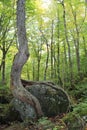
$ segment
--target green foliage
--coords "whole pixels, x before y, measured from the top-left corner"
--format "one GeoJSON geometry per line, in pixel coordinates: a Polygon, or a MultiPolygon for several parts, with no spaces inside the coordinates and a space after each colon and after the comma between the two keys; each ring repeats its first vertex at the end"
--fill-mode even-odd
{"type": "Polygon", "coordinates": [[[41,128],[45,130],[52,128],[50,129],[53,129],[55,125],[46,117],[43,117],[39,119],[38,122],[38,126],[39,126],[43,127],[41,128]]]}
{"type": "Polygon", "coordinates": [[[82,117],[83,116],[87,115],[87,98],[85,101],[78,104],[76,106],[73,111],[73,113],[78,114],[82,117]]]}
{"type": "Polygon", "coordinates": [[[73,112],[68,114],[63,118],[63,120],[66,124],[69,129],[72,130],[76,130],[74,129],[79,130],[80,128],[84,129],[85,125],[85,123],[82,118],[81,118],[79,114],[73,112]]]}
{"type": "Polygon", "coordinates": [[[61,124],[60,122],[56,122],[55,120],[55,122],[51,122],[47,117],[43,117],[39,119],[38,122],[39,125],[43,126],[42,129],[47,130],[60,130],[65,129],[66,130],[65,126],[66,126],[64,122],[61,120],[61,124]]]}
{"type": "Polygon", "coordinates": [[[77,83],[79,84],[75,86],[75,88],[71,93],[74,97],[80,101],[84,101],[87,97],[87,78],[84,78],[81,82],[77,83]]]}
{"type": "Polygon", "coordinates": [[[2,1],[3,5],[10,6],[11,0],[8,0],[8,3],[7,0],[0,0],[1,3],[2,1]]]}
{"type": "Polygon", "coordinates": [[[47,118],[49,117],[43,117],[39,119],[38,122],[39,124],[46,125],[51,123],[51,121],[47,118]]]}
{"type": "Polygon", "coordinates": [[[26,0],[26,8],[27,16],[28,14],[30,18],[30,14],[32,17],[35,13],[36,4],[35,6],[35,0],[26,0]]]}
{"type": "Polygon", "coordinates": [[[9,93],[9,84],[7,85],[5,84],[4,86],[1,82],[0,85],[0,96],[2,94],[3,95],[7,93],[9,93]]]}
{"type": "Polygon", "coordinates": [[[77,103],[73,108],[73,110],[74,111],[70,112],[63,117],[63,121],[67,124],[71,124],[71,126],[74,126],[72,127],[77,126],[77,128],[79,124],[80,126],[80,124],[84,126],[87,119],[86,120],[87,112],[87,99],[85,99],[85,101],[84,99],[82,103],[81,101],[78,105],[77,103]],[[85,117],[85,118],[84,119],[84,117],[85,117]]]}
{"type": "Polygon", "coordinates": [[[1,118],[5,117],[8,113],[9,108],[9,104],[0,104],[0,118],[1,118]]]}

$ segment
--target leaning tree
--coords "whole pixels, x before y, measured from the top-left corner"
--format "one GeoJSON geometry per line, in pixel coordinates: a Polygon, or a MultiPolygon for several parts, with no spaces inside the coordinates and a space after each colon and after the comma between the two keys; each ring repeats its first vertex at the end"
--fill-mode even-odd
{"type": "Polygon", "coordinates": [[[18,51],[16,55],[14,57],[13,63],[11,71],[11,85],[10,85],[12,92],[14,96],[15,97],[23,102],[27,102],[25,103],[32,105],[30,106],[34,107],[37,114],[37,116],[42,116],[43,114],[40,104],[37,98],[34,96],[23,87],[21,80],[21,75],[22,69],[24,65],[27,61],[29,57],[28,43],[26,35],[25,19],[25,1],[27,0],[18,0],[17,3],[17,29],[18,45],[18,51]]]}

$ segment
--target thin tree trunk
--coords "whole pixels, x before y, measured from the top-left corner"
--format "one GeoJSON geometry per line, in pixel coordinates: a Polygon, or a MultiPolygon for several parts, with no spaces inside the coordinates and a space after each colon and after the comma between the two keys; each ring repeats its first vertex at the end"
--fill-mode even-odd
{"type": "Polygon", "coordinates": [[[53,71],[53,31],[54,27],[53,29],[54,23],[53,19],[52,21],[52,26],[51,39],[51,79],[52,79],[54,74],[53,71]]]}
{"type": "Polygon", "coordinates": [[[80,54],[79,49],[80,43],[79,38],[80,40],[79,31],[80,27],[79,29],[77,23],[77,18],[76,13],[73,9],[71,5],[72,12],[74,19],[75,28],[76,32],[76,39],[74,40],[75,42],[74,41],[76,52],[76,58],[77,66],[78,74],[80,74],[80,54]]]}
{"type": "Polygon", "coordinates": [[[6,57],[5,48],[3,48],[2,51],[3,55],[2,53],[2,59],[0,67],[1,75],[2,79],[1,83],[2,81],[2,84],[5,84],[6,82],[5,70],[5,66],[6,62],[5,61],[6,57]]]}
{"type": "Polygon", "coordinates": [[[44,34],[43,35],[43,31],[40,29],[41,35],[42,33],[42,37],[45,41],[46,45],[46,52],[47,50],[46,59],[45,67],[44,74],[44,80],[46,80],[47,76],[47,72],[49,59],[49,46],[48,41],[44,34]]]}
{"type": "Polygon", "coordinates": [[[87,50],[85,38],[83,35],[83,43],[84,47],[83,45],[84,49],[85,56],[87,56],[87,50]]]}
{"type": "Polygon", "coordinates": [[[64,76],[64,81],[65,83],[69,81],[67,80],[68,78],[68,67],[67,58],[67,54],[66,43],[64,39],[63,43],[64,51],[64,73],[65,71],[64,76]]]}
{"type": "Polygon", "coordinates": [[[76,30],[77,35],[76,42],[77,43],[76,46],[76,53],[77,63],[78,73],[80,73],[80,59],[79,48],[79,44],[80,44],[79,40],[80,36],[79,38],[79,32],[76,20],[76,13],[74,17],[76,30]]]}
{"type": "Polygon", "coordinates": [[[62,2],[63,12],[64,26],[65,35],[66,41],[68,48],[68,54],[69,60],[69,64],[70,78],[70,83],[72,87],[73,72],[72,74],[72,64],[71,55],[70,44],[68,38],[68,33],[67,35],[68,31],[67,33],[66,19],[66,12],[64,2],[62,2]]]}
{"type": "Polygon", "coordinates": [[[37,81],[39,81],[40,73],[40,67],[41,55],[40,50],[41,52],[39,45],[38,46],[38,52],[37,63],[38,63],[37,66],[37,81]]]}
{"type": "Polygon", "coordinates": [[[2,46],[1,44],[0,47],[0,48],[2,52],[2,57],[0,67],[1,74],[2,80],[2,84],[5,84],[6,82],[6,76],[5,71],[6,63],[5,59],[6,61],[6,56],[9,49],[12,44],[12,43],[14,39],[15,34],[11,40],[6,40],[7,36],[8,31],[9,32],[10,18],[8,19],[7,23],[3,23],[3,21],[4,21],[6,16],[4,16],[6,15],[2,13],[1,16],[2,14],[1,19],[1,27],[2,27],[0,31],[1,31],[1,40],[0,38],[2,46]],[[4,24],[5,24],[5,25],[4,26],[4,24]]]}
{"type": "Polygon", "coordinates": [[[57,60],[58,58],[57,67],[58,79],[58,83],[60,84],[61,83],[60,78],[61,80],[60,75],[60,40],[59,42],[60,35],[59,26],[59,22],[58,24],[58,36],[57,49],[57,60]]]}
{"type": "Polygon", "coordinates": [[[3,40],[3,46],[1,47],[2,55],[2,59],[0,67],[2,79],[2,84],[5,84],[5,63],[6,55],[5,46],[5,42],[3,40]]]}
{"type": "Polygon", "coordinates": [[[24,88],[21,82],[21,72],[24,65],[28,59],[29,56],[28,45],[26,34],[25,21],[25,0],[18,0],[17,3],[17,26],[18,32],[17,30],[18,36],[19,49],[18,52],[15,56],[13,62],[11,73],[11,83],[10,87],[14,96],[15,97],[22,101],[27,103],[28,104],[32,105],[35,109],[37,114],[37,116],[39,116],[43,115],[39,101],[30,93],[24,88]]]}
{"type": "Polygon", "coordinates": [[[58,77],[57,75],[58,78],[58,82],[57,80],[58,84],[60,84],[62,87],[62,81],[60,75],[60,39],[59,41],[60,37],[60,24],[59,20],[60,22],[59,13],[59,9],[58,12],[58,24],[57,22],[58,26],[57,24],[58,32],[57,31],[58,35],[57,33],[58,37],[56,38],[58,38],[57,47],[57,73],[58,77]]]}
{"type": "Polygon", "coordinates": [[[29,65],[27,63],[27,79],[30,80],[29,69],[29,65]]]}
{"type": "Polygon", "coordinates": [[[56,52],[56,46],[54,42],[53,54],[53,62],[54,60],[53,67],[53,72],[54,76],[53,74],[54,77],[53,77],[55,80],[56,82],[57,77],[56,79],[57,75],[57,65],[56,52]]]}
{"type": "Polygon", "coordinates": [[[35,80],[35,61],[33,59],[32,64],[32,69],[33,81],[35,80]]]}
{"type": "Polygon", "coordinates": [[[3,52],[2,65],[2,84],[5,84],[6,80],[5,71],[5,63],[6,65],[5,58],[6,60],[5,48],[3,48],[3,52]]]}
{"type": "Polygon", "coordinates": [[[44,74],[44,80],[46,80],[47,76],[48,63],[49,59],[49,46],[47,42],[46,43],[46,47],[47,51],[46,62],[44,74]]]}
{"type": "Polygon", "coordinates": [[[6,43],[4,39],[3,40],[3,46],[1,47],[2,55],[2,59],[0,67],[0,71],[2,71],[2,84],[5,84],[6,82],[6,76],[5,72],[6,64],[6,56],[9,49],[13,41],[14,37],[13,38],[10,42],[6,48],[6,43]]]}

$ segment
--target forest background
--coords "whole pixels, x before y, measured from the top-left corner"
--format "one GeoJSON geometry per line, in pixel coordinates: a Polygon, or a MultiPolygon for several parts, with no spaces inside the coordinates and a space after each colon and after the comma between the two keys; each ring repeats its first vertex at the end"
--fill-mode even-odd
{"type": "MultiPolygon", "coordinates": [[[[28,61],[25,65],[22,72],[22,78],[24,79],[36,81],[52,81],[67,90],[71,97],[75,97],[75,98],[76,103],[78,98],[79,102],[85,101],[84,102],[84,104],[80,103],[85,107],[86,110],[87,96],[87,16],[86,18],[87,13],[86,2],[83,0],[63,0],[65,1],[59,0],[26,0],[26,25],[28,42],[30,54],[29,60],[28,61]]],[[[10,75],[13,58],[17,51],[18,45],[16,23],[16,0],[13,1],[9,0],[0,0],[0,89],[9,89],[10,84],[10,75]]],[[[85,110],[84,114],[87,111],[85,110]]]]}

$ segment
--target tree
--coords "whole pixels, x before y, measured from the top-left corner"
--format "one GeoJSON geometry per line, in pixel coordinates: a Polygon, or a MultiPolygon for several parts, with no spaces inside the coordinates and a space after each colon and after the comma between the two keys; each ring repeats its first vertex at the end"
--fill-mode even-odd
{"type": "Polygon", "coordinates": [[[40,104],[37,98],[36,98],[23,87],[21,80],[21,72],[24,65],[28,59],[29,56],[28,45],[26,34],[25,21],[25,0],[18,0],[17,3],[17,29],[18,43],[19,47],[18,45],[18,51],[14,58],[11,72],[11,82],[10,87],[13,94],[15,98],[17,98],[23,102],[27,103],[28,104],[29,104],[34,107],[36,112],[37,116],[42,116],[43,114],[43,112],[42,112],[40,104]]]}
{"type": "Polygon", "coordinates": [[[2,5],[0,11],[0,44],[1,58],[0,69],[1,75],[2,81],[1,79],[3,85],[4,84],[6,83],[6,60],[7,54],[14,40],[14,36],[13,25],[13,19],[12,15],[13,17],[13,12],[10,6],[10,0],[9,1],[9,5],[4,2],[6,1],[2,1],[1,4],[2,5]],[[3,9],[6,8],[6,10],[3,9]]]}
{"type": "Polygon", "coordinates": [[[65,35],[66,41],[68,47],[68,51],[69,63],[70,77],[70,85],[72,86],[73,73],[72,72],[72,66],[71,53],[70,42],[69,44],[68,34],[66,22],[66,12],[64,2],[62,2],[63,12],[64,26],[65,35]]]}

